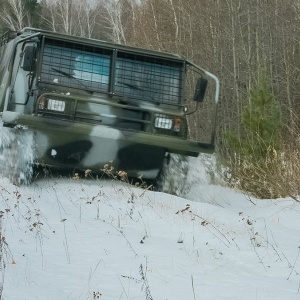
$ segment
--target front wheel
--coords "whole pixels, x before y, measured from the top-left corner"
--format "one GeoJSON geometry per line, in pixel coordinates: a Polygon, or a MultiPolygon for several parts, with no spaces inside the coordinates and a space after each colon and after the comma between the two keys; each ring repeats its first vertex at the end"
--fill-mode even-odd
{"type": "Polygon", "coordinates": [[[34,157],[33,144],[33,137],[32,133],[23,129],[19,128],[5,128],[1,123],[0,132],[1,141],[0,144],[0,163],[1,167],[0,171],[1,175],[10,179],[10,181],[16,185],[25,184],[29,184],[31,181],[33,171],[32,170],[33,161],[34,157]]]}
{"type": "Polygon", "coordinates": [[[159,191],[179,196],[183,196],[186,188],[186,184],[188,169],[188,159],[186,156],[175,154],[168,154],[165,159],[162,169],[157,179],[157,187],[159,191]]]}

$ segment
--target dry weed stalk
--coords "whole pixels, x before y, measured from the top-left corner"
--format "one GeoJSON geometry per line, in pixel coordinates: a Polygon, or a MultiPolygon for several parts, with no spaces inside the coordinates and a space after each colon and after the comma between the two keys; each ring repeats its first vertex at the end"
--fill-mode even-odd
{"type": "Polygon", "coordinates": [[[143,264],[140,264],[140,273],[141,279],[143,283],[142,290],[146,290],[145,291],[146,300],[153,300],[150,290],[150,289],[147,277],[147,259],[146,262],[146,266],[144,270],[143,264]]]}
{"type": "Polygon", "coordinates": [[[130,184],[132,184],[136,186],[137,187],[143,188],[144,190],[148,190],[152,188],[152,185],[148,186],[144,180],[143,179],[141,174],[137,179],[139,180],[135,182],[132,182],[128,176],[127,172],[123,170],[115,170],[115,169],[112,164],[112,162],[109,163],[105,164],[101,170],[105,175],[114,180],[116,180],[130,184]]]}
{"type": "Polygon", "coordinates": [[[267,198],[271,199],[285,197],[291,197],[298,201],[297,197],[300,193],[300,151],[293,149],[290,147],[286,147],[279,153],[275,151],[270,151],[265,159],[257,159],[253,158],[246,161],[242,161],[237,158],[231,158],[229,161],[230,177],[228,180],[231,186],[248,192],[258,198],[267,198]]]}

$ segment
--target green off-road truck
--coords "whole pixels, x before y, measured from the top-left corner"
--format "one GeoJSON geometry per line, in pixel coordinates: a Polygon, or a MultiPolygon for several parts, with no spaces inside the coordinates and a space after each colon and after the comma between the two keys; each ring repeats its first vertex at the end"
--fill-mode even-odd
{"type": "Polygon", "coordinates": [[[212,153],[214,149],[214,124],[215,112],[206,117],[212,125],[209,141],[193,141],[189,139],[187,115],[191,113],[185,106],[188,93],[192,95],[195,107],[204,100],[207,83],[212,82],[213,92],[210,100],[216,107],[219,91],[219,82],[216,76],[176,55],[115,44],[103,41],[83,38],[31,28],[25,28],[19,32],[8,32],[1,37],[0,44],[0,108],[1,124],[0,161],[2,171],[17,180],[24,180],[26,176],[17,177],[31,164],[77,170],[89,170],[98,173],[108,161],[117,170],[122,170],[132,177],[142,176],[147,179],[154,179],[159,175],[166,157],[170,152],[188,156],[196,156],[201,152],[212,153]],[[187,81],[189,72],[193,72],[192,80],[187,81]],[[27,147],[30,140],[31,145],[29,151],[27,147]],[[10,133],[14,133],[14,138],[9,137],[10,133]],[[191,83],[195,84],[191,93],[191,83]]]}

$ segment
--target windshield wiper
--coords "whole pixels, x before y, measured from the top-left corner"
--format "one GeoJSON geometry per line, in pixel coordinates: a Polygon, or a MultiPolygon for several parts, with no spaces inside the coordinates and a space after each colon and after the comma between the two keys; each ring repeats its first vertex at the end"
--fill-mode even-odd
{"type": "Polygon", "coordinates": [[[133,90],[138,90],[144,92],[142,95],[144,95],[146,97],[150,98],[151,100],[155,100],[153,96],[151,95],[149,95],[149,91],[148,91],[144,89],[139,87],[139,86],[132,84],[127,83],[123,81],[118,81],[116,82],[124,85],[128,87],[133,90]]]}
{"type": "Polygon", "coordinates": [[[141,88],[136,85],[132,84],[129,84],[123,81],[118,81],[116,82],[124,85],[130,88],[131,89],[136,90],[145,91],[145,90],[141,88]]]}
{"type": "Polygon", "coordinates": [[[72,75],[68,73],[52,67],[51,69],[56,72],[70,79],[72,79],[79,83],[80,84],[85,88],[85,91],[91,94],[95,93],[94,92],[90,90],[89,89],[88,87],[77,78],[72,75]]]}

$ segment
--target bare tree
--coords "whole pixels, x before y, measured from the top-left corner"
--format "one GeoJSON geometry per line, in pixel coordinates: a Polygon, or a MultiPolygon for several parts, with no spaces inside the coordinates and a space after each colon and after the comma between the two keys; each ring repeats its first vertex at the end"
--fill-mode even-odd
{"type": "MultiPolygon", "coordinates": [[[[299,90],[298,75],[300,67],[297,58],[299,46],[300,16],[300,0],[277,1],[259,0],[252,1],[242,0],[145,0],[132,7],[134,17],[130,26],[124,15],[124,9],[116,10],[121,18],[106,19],[115,27],[115,40],[138,46],[177,53],[211,70],[221,78],[222,86],[222,104],[220,115],[222,131],[228,129],[239,130],[240,115],[248,101],[249,92],[253,86],[257,84],[258,75],[263,69],[270,78],[274,94],[280,101],[283,107],[287,107],[289,112],[293,111],[299,97],[299,90]]],[[[292,112],[286,115],[286,123],[293,123],[292,112]]],[[[120,5],[121,1],[116,1],[115,5],[120,5]]]]}
{"type": "MultiPolygon", "coordinates": [[[[299,102],[300,94],[300,83],[299,78],[300,62],[298,58],[300,54],[300,0],[288,0],[284,1],[276,0],[170,0],[100,0],[96,1],[86,0],[43,0],[39,2],[42,8],[40,16],[42,26],[50,30],[92,38],[104,38],[119,43],[176,53],[210,70],[219,76],[222,82],[220,118],[220,132],[228,129],[239,130],[240,115],[249,99],[249,92],[257,82],[258,75],[262,69],[268,74],[274,94],[284,109],[285,125],[290,128],[300,127],[300,122],[296,117],[300,108],[299,102]]],[[[5,27],[15,30],[32,25],[31,17],[25,4],[31,0],[0,0],[2,7],[0,18],[5,27]]],[[[194,117],[195,128],[200,117],[194,117]]]]}
{"type": "Polygon", "coordinates": [[[69,34],[72,34],[73,28],[73,22],[74,16],[72,12],[73,7],[77,4],[78,1],[66,0],[45,0],[42,4],[43,9],[42,18],[47,27],[49,27],[52,31],[57,32],[57,31],[69,34]]]}
{"type": "Polygon", "coordinates": [[[13,0],[5,1],[1,0],[2,8],[0,14],[0,18],[4,26],[5,27],[12,30],[17,31],[21,29],[26,26],[31,26],[31,22],[28,11],[26,10],[25,6],[25,2],[21,0],[13,0]]]}
{"type": "Polygon", "coordinates": [[[79,4],[76,11],[76,15],[78,22],[78,28],[76,33],[80,36],[90,38],[96,37],[97,19],[99,15],[95,8],[91,3],[91,1],[85,0],[79,2],[79,4]]]}
{"type": "Polygon", "coordinates": [[[42,12],[41,17],[46,27],[51,30],[55,32],[59,32],[81,36],[91,38],[95,36],[95,29],[97,24],[96,20],[98,15],[95,4],[88,0],[44,0],[41,4],[42,8],[42,12]]]}
{"type": "Polygon", "coordinates": [[[125,7],[126,2],[121,0],[115,0],[111,1],[103,1],[101,5],[101,11],[102,9],[101,15],[104,21],[103,26],[105,29],[107,38],[113,42],[126,44],[125,28],[126,24],[122,17],[126,10],[126,5],[125,7]]]}

